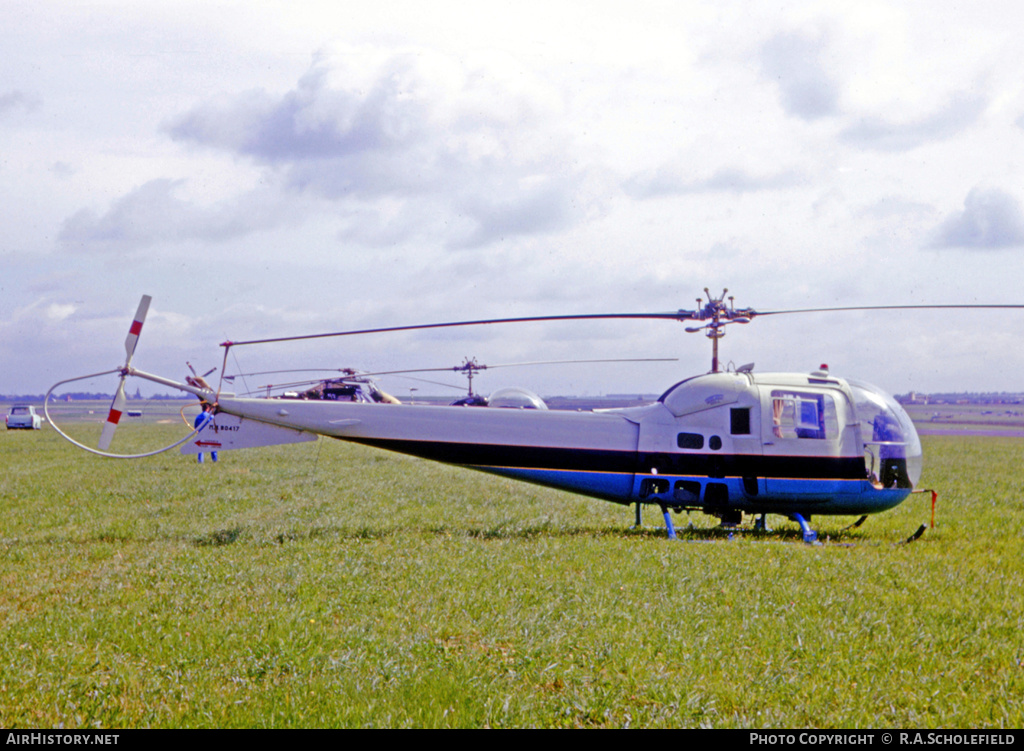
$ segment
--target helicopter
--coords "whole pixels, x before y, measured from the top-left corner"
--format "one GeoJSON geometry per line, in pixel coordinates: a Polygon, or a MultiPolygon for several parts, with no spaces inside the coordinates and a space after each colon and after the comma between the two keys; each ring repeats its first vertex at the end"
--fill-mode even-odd
{"type": "MultiPolygon", "coordinates": [[[[414,368],[373,372],[358,371],[352,368],[291,369],[228,375],[223,379],[230,382],[249,376],[289,373],[302,373],[330,371],[344,373],[341,377],[322,378],[259,386],[243,395],[251,395],[262,391],[269,398],[277,388],[284,391],[278,397],[297,399],[322,399],[370,402],[402,403],[398,399],[380,389],[373,378],[383,376],[413,377],[409,374],[449,372],[460,373],[467,378],[467,395],[449,402],[450,406],[470,406],[519,407],[533,409],[547,409],[547,405],[538,397],[527,390],[515,387],[504,388],[490,395],[474,393],[473,380],[479,372],[501,368],[531,366],[623,363],[676,362],[679,358],[616,358],[556,360],[508,363],[487,365],[479,363],[475,357],[465,357],[460,365],[449,367],[414,368]],[[308,387],[303,390],[296,390],[300,386],[308,387]]],[[[417,378],[412,379],[444,388],[460,388],[449,383],[417,378]]]]}
{"type": "Polygon", "coordinates": [[[651,404],[583,412],[528,408],[517,402],[477,409],[453,409],[449,406],[393,403],[386,400],[240,397],[193,378],[182,383],[138,370],[131,365],[151,298],[143,296],[125,342],[126,364],[112,370],[57,382],[47,395],[64,383],[116,373],[121,377],[97,449],[83,445],[57,429],[63,437],[91,453],[122,458],[149,456],[184,444],[182,453],[196,453],[212,445],[200,432],[212,426],[218,449],[233,449],[315,440],[320,435],[546,486],[636,508],[638,524],[642,505],[660,508],[669,538],[676,537],[670,512],[701,511],[732,527],[742,522],[744,513],[756,516],[755,528],[767,529],[767,515],[782,515],[799,524],[804,542],[815,543],[818,533],[809,525],[813,516],[860,515],[857,526],[869,515],[895,508],[919,487],[923,454],[921,442],[909,416],[892,396],[865,382],[833,376],[825,365],[810,373],[760,373],[750,363],[728,371],[721,367],[718,350],[727,325],[748,324],[758,316],[843,310],[884,310],[918,308],[1024,308],[1020,305],[881,306],[769,311],[735,307],[734,297],[714,296],[705,288],[707,303],[698,297],[698,308],[665,313],[600,314],[458,321],[222,343],[225,367],[231,348],[305,339],[519,322],[610,319],[652,319],[699,323],[685,329],[691,333],[703,332],[712,343],[711,371],[676,382],[651,404]],[[131,456],[107,453],[126,402],[124,384],[130,375],[195,395],[210,416],[180,441],[156,451],[131,456]]]}

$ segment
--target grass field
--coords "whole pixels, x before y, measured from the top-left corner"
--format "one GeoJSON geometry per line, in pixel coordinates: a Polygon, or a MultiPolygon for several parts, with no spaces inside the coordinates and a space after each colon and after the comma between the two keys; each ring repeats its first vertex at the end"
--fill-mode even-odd
{"type": "MultiPolygon", "coordinates": [[[[928,500],[922,495],[846,534],[851,518],[814,518],[825,545],[804,546],[795,523],[770,516],[776,533],[727,539],[712,529],[717,520],[695,513],[681,543],[666,540],[657,513],[646,512],[647,529],[630,532],[631,509],[332,441],[223,454],[221,463],[200,465],[174,452],[134,463],[103,460],[78,451],[49,429],[0,434],[0,727],[130,727],[411,726],[1022,727],[1024,717],[1024,439],[926,437],[924,483],[939,490],[938,526],[910,545],[895,544],[929,518],[928,500]]],[[[170,442],[183,426],[128,423],[114,444],[123,451],[170,442]]],[[[77,431],[94,442],[99,424],[82,423],[77,431]]]]}

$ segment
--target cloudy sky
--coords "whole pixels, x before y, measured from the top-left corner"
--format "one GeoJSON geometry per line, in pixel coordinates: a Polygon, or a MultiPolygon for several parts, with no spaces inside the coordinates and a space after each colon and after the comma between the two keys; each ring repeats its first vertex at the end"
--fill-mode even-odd
{"type": "MultiPolygon", "coordinates": [[[[221,341],[413,323],[526,315],[668,311],[695,306],[705,287],[759,310],[879,304],[1024,303],[1024,53],[1019,42],[1024,6],[1013,2],[466,2],[61,2],[6,0],[0,14],[0,393],[41,393],[59,379],[118,366],[132,313],[144,292],[155,299],[135,360],[137,368],[181,378],[187,359],[203,370],[221,365],[221,341]]],[[[234,349],[227,371],[352,366],[368,370],[455,365],[470,355],[485,363],[577,358],[674,357],[677,363],[508,369],[481,375],[481,391],[518,383],[544,393],[654,392],[710,366],[709,342],[671,322],[505,326],[234,349]]],[[[722,359],[764,370],[805,371],[827,361],[835,373],[869,380],[891,390],[1024,390],[1024,313],[853,313],[765,318],[733,329],[722,344],[722,359]]],[[[396,379],[384,384],[401,397],[428,384],[396,379]]]]}

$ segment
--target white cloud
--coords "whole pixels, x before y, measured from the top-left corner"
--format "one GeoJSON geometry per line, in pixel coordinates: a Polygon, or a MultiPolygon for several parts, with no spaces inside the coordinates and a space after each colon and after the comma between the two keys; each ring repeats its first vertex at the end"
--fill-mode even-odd
{"type": "Polygon", "coordinates": [[[38,96],[18,90],[11,90],[0,94],[0,118],[19,110],[26,111],[33,111],[41,106],[41,101],[38,96]]]}
{"type": "Polygon", "coordinates": [[[62,321],[72,315],[76,310],[76,305],[65,303],[52,303],[46,307],[46,316],[52,321],[62,321]]]}
{"type": "Polygon", "coordinates": [[[932,242],[933,247],[956,247],[989,250],[1024,246],[1024,212],[1019,201],[1012,195],[1000,189],[985,189],[975,188],[965,197],[963,210],[947,218],[938,229],[932,242]]]}
{"type": "Polygon", "coordinates": [[[629,178],[624,185],[626,192],[638,198],[710,192],[743,193],[783,189],[806,183],[807,178],[795,170],[783,170],[772,174],[762,175],[751,174],[745,169],[733,167],[723,167],[706,176],[693,176],[687,166],[678,161],[629,178]]]}
{"type": "Polygon", "coordinates": [[[142,249],[159,242],[180,242],[198,239],[217,242],[246,235],[284,221],[285,216],[280,209],[253,195],[242,196],[231,202],[202,207],[174,195],[186,184],[183,180],[157,179],[146,183],[113,202],[109,209],[101,215],[90,209],[82,209],[64,221],[58,239],[67,249],[127,252],[142,249]]]}
{"type": "Polygon", "coordinates": [[[573,207],[584,180],[584,172],[572,164],[569,141],[544,101],[507,88],[501,75],[492,76],[486,64],[470,66],[436,53],[401,51],[386,56],[370,69],[355,69],[345,56],[320,56],[291,91],[276,95],[259,89],[204,103],[168,124],[167,131],[177,141],[220,150],[255,161],[281,174],[284,185],[294,194],[314,194],[337,204],[342,215],[356,213],[365,216],[366,202],[390,201],[392,219],[388,232],[393,238],[398,227],[415,234],[411,219],[430,214],[441,219],[427,226],[452,246],[480,246],[505,235],[528,235],[566,228],[580,217],[573,207]]]}
{"type": "Polygon", "coordinates": [[[784,109],[790,114],[809,121],[836,114],[839,108],[840,91],[838,83],[826,68],[823,60],[826,42],[820,33],[814,36],[796,32],[783,32],[770,37],[761,49],[760,60],[764,75],[777,84],[784,109]]]}
{"type": "Polygon", "coordinates": [[[932,141],[949,139],[974,124],[987,108],[989,99],[982,91],[958,91],[949,96],[947,102],[928,114],[910,119],[899,119],[895,117],[865,116],[843,130],[841,137],[852,144],[864,148],[886,151],[899,151],[908,150],[932,141]]]}

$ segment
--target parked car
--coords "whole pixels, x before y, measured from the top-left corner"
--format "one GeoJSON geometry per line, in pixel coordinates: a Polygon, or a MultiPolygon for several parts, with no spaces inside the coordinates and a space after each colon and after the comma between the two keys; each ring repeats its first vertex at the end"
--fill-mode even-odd
{"type": "Polygon", "coordinates": [[[6,425],[7,429],[40,429],[42,424],[43,419],[36,411],[34,405],[14,405],[10,409],[6,417],[6,425]]]}

